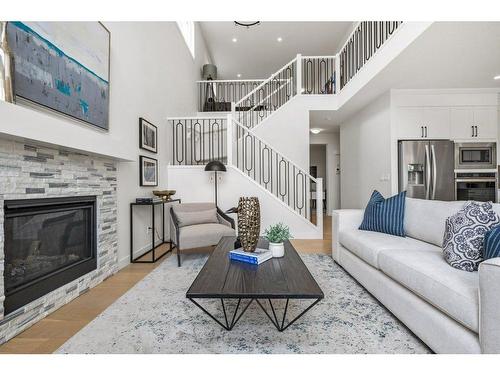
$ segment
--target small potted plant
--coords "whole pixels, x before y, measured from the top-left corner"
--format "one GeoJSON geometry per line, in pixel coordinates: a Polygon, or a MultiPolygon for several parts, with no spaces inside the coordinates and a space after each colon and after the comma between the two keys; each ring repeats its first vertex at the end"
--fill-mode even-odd
{"type": "Polygon", "coordinates": [[[290,233],[289,227],[282,223],[277,223],[279,224],[272,225],[266,229],[264,234],[265,238],[269,241],[269,249],[272,253],[273,257],[284,257],[284,241],[291,239],[293,237],[290,233]]]}

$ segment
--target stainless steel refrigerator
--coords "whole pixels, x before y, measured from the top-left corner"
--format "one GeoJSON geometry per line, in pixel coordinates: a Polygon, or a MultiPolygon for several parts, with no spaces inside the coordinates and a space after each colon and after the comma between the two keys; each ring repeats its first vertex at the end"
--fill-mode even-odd
{"type": "Polygon", "coordinates": [[[408,197],[424,199],[450,201],[455,200],[454,171],[454,142],[445,140],[438,140],[434,141],[399,141],[399,192],[406,190],[408,197]]]}

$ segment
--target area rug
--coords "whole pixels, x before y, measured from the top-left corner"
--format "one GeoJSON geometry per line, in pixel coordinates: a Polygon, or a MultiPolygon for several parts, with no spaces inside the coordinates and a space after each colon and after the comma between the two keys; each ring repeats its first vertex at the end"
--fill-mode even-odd
{"type": "MultiPolygon", "coordinates": [[[[285,331],[279,333],[254,301],[232,331],[226,331],[185,297],[186,292],[208,257],[203,255],[186,255],[181,268],[177,267],[175,257],[170,257],[58,349],[57,353],[430,353],[429,349],[386,309],[327,255],[312,254],[301,256],[324,292],[325,298],[285,331]]],[[[292,301],[287,316],[293,317],[311,302],[298,302],[292,301]]],[[[220,301],[206,302],[202,300],[204,306],[213,313],[220,311],[220,301]]],[[[277,315],[281,316],[284,306],[277,305],[277,315]]],[[[224,319],[220,312],[218,318],[224,319]]],[[[234,306],[228,306],[230,312],[234,306]]]]}

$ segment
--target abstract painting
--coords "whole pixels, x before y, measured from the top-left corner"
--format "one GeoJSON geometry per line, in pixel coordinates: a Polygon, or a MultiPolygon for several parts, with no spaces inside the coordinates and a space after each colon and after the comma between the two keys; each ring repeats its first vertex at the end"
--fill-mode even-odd
{"type": "Polygon", "coordinates": [[[9,22],[7,28],[8,41],[14,56],[14,89],[16,96],[30,101],[107,130],[109,126],[109,77],[110,33],[100,22],[9,22]]]}
{"type": "Polygon", "coordinates": [[[156,159],[151,158],[144,156],[140,156],[140,186],[158,186],[158,164],[156,159]]]}
{"type": "Polygon", "coordinates": [[[141,117],[139,120],[139,147],[152,152],[157,153],[157,127],[141,117]]]}

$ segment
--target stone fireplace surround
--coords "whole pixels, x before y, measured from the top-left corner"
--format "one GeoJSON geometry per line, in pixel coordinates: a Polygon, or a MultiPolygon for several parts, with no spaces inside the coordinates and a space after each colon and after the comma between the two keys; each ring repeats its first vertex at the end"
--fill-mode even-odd
{"type": "Polygon", "coordinates": [[[117,271],[117,229],[116,162],[109,158],[53,148],[33,142],[22,142],[0,138],[0,344],[15,336],[44,317],[90,289],[117,271]],[[59,288],[5,316],[3,307],[4,295],[4,200],[75,196],[87,196],[95,194],[97,201],[97,269],[59,288]]]}

